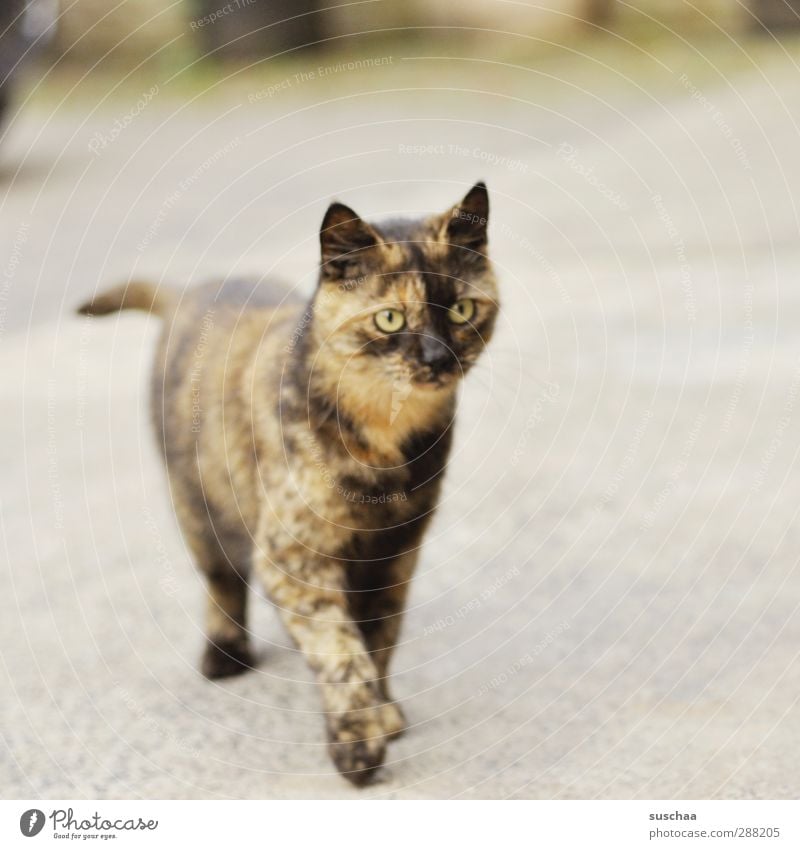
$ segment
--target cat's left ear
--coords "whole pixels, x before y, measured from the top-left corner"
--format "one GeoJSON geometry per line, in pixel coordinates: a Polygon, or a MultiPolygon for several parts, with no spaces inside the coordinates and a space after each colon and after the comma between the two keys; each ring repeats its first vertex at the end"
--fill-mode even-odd
{"type": "Polygon", "coordinates": [[[487,187],[482,181],[475,184],[460,202],[443,215],[441,237],[450,244],[480,252],[486,247],[488,234],[489,201],[487,187]]]}
{"type": "Polygon", "coordinates": [[[323,271],[332,276],[341,276],[364,257],[364,251],[376,246],[382,241],[377,231],[350,208],[339,202],[332,202],[325,214],[320,229],[321,260],[323,271]]]}

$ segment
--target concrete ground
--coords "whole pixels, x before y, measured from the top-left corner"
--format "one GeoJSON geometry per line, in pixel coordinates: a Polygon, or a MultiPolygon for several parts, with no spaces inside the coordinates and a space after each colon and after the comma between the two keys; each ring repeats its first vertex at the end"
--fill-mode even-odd
{"type": "Polygon", "coordinates": [[[0,794],[5,797],[796,798],[800,793],[800,570],[800,398],[799,80],[794,47],[739,56],[729,69],[678,45],[655,56],[627,51],[624,63],[557,52],[542,66],[395,56],[384,68],[302,77],[236,78],[193,100],[166,81],[146,99],[149,83],[105,99],[62,90],[23,106],[2,147],[3,276],[0,280],[0,539],[0,794]],[[332,773],[311,678],[265,601],[255,597],[253,628],[260,658],[258,670],[228,683],[208,683],[197,673],[204,591],[175,526],[147,421],[145,385],[157,327],[139,314],[89,322],[70,311],[88,292],[134,273],[187,285],[230,272],[278,273],[308,292],[313,282],[317,227],[329,197],[337,195],[368,217],[444,209],[481,177],[492,193],[492,245],[505,297],[499,337],[464,388],[457,441],[440,512],[428,539],[395,666],[395,687],[413,727],[393,745],[380,783],[358,792],[332,773]]]}

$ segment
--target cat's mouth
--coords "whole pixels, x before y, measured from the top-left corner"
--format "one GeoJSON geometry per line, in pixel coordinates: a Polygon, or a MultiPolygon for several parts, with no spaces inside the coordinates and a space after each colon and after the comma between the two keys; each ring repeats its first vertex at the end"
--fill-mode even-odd
{"type": "Polygon", "coordinates": [[[459,375],[457,371],[450,371],[434,373],[427,371],[416,373],[412,378],[412,383],[414,387],[419,389],[433,391],[451,386],[458,380],[459,375]]]}

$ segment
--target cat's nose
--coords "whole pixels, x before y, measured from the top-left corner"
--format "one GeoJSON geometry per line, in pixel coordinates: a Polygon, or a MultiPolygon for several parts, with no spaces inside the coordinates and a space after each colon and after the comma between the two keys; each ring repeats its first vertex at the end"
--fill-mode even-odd
{"type": "Polygon", "coordinates": [[[433,369],[437,369],[449,364],[453,361],[453,353],[445,341],[438,336],[433,334],[424,334],[421,339],[421,358],[423,363],[433,369]]]}

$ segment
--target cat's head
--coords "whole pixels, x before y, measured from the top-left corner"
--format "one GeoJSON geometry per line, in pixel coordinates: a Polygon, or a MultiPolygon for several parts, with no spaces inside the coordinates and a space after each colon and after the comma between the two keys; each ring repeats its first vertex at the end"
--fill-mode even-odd
{"type": "Polygon", "coordinates": [[[339,385],[358,383],[378,397],[383,386],[407,384],[407,393],[434,393],[451,389],[476,361],[492,334],[498,309],[497,286],[487,254],[488,194],[483,182],[476,184],[460,202],[443,213],[418,220],[392,220],[376,224],[365,222],[350,208],[336,201],[328,208],[320,228],[321,264],[319,287],[315,296],[313,324],[316,346],[327,372],[340,375],[339,385]]]}

